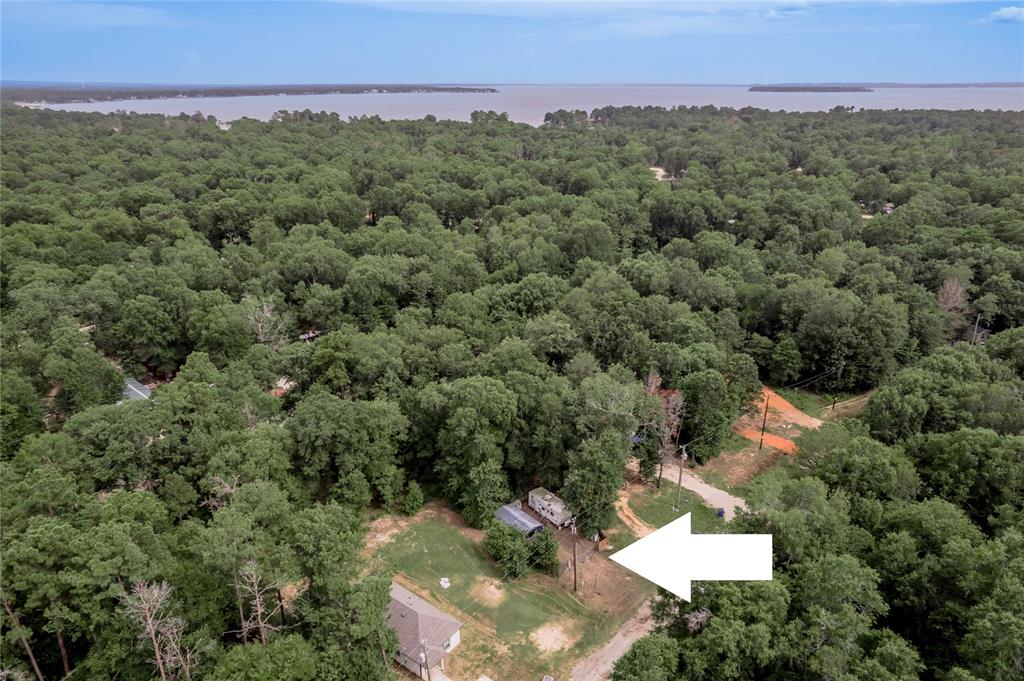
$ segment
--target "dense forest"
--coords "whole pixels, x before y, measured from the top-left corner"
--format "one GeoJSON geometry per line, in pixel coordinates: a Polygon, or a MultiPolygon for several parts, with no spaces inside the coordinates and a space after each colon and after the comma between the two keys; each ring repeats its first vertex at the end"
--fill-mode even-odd
{"type": "Polygon", "coordinates": [[[391,576],[359,559],[367,508],[416,512],[425,496],[443,499],[477,527],[499,506],[537,483],[564,493],[587,534],[608,526],[630,456],[651,477],[666,416],[652,381],[681,395],[678,439],[697,463],[716,457],[733,419],[755,401],[761,387],[805,380],[829,395],[877,388],[865,415],[803,435],[798,456],[752,482],[748,506],[729,529],[774,534],[776,580],[698,585],[693,604],[660,597],[656,633],[640,640],[615,668],[617,681],[772,679],[1008,680],[1024,675],[1024,134],[1018,113],[937,111],[774,113],[759,110],[626,108],[552,112],[538,129],[479,111],[471,122],[351,120],[310,112],[281,112],[267,123],[242,118],[223,130],[213,118],[36,111],[7,106],[2,113],[2,660],[11,677],[105,679],[390,679],[394,637],[385,620],[391,576]],[[121,400],[126,376],[154,386],[151,399],[121,400]]]}

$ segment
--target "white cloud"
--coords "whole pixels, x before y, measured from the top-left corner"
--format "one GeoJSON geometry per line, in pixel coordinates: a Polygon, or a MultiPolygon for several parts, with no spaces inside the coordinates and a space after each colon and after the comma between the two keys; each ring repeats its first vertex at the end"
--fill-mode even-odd
{"type": "Polygon", "coordinates": [[[1008,6],[999,9],[993,12],[989,15],[989,19],[994,22],[1001,23],[1024,23],[1024,7],[1008,6]]]}

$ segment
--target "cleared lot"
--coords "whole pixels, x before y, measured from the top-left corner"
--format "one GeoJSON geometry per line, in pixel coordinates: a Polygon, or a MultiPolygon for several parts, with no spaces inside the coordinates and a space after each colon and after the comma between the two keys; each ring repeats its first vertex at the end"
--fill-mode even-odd
{"type": "MultiPolygon", "coordinates": [[[[574,663],[613,636],[614,632],[654,593],[654,587],[608,560],[606,553],[593,555],[580,565],[581,589],[573,594],[571,569],[559,577],[537,574],[510,581],[502,580],[503,574],[480,545],[480,534],[453,523],[452,512],[434,503],[413,519],[393,521],[401,527],[378,546],[371,563],[396,570],[396,580],[464,623],[462,643],[446,661],[447,675],[458,681],[474,681],[482,674],[498,681],[541,678],[545,674],[565,679],[574,663]],[[444,589],[439,582],[443,576],[450,580],[450,588],[444,589]]],[[[386,524],[381,517],[373,523],[379,528],[386,524]]]]}

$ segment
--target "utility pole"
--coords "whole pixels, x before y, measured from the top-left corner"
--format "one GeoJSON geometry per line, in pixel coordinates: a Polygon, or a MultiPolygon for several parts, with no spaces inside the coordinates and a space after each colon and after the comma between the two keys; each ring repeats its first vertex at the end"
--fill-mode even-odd
{"type": "Polygon", "coordinates": [[[575,523],[575,518],[572,522],[573,548],[573,588],[574,592],[578,592],[578,554],[577,550],[578,536],[577,529],[575,523]]]}
{"type": "Polygon", "coordinates": [[[766,394],[765,397],[765,408],[761,433],[759,445],[759,451],[763,448],[763,441],[766,425],[770,395],[766,394]]]}
{"type": "Polygon", "coordinates": [[[976,339],[980,320],[981,313],[979,312],[977,316],[973,331],[972,336],[971,344],[974,345],[976,343],[976,339]]]}
{"type": "MultiPolygon", "coordinates": [[[[681,436],[682,420],[682,409],[680,409],[679,419],[675,426],[673,446],[674,449],[679,450],[679,440],[681,436]]],[[[661,466],[661,470],[659,472],[657,484],[658,489],[660,489],[664,463],[664,457],[663,455],[660,462],[661,466]]],[[[682,452],[682,459],[685,459],[685,445],[683,445],[682,452]]],[[[681,466],[680,464],[680,483],[681,481],[681,466]]],[[[685,402],[683,402],[681,406],[685,407],[685,402]]]]}
{"type": "Polygon", "coordinates": [[[674,511],[679,512],[681,507],[681,485],[683,470],[683,465],[687,458],[686,445],[684,444],[681,448],[680,453],[679,468],[679,472],[677,484],[677,496],[676,503],[674,507],[674,511]]]}
{"type": "MultiPolygon", "coordinates": [[[[837,382],[841,384],[843,371],[845,367],[845,361],[841,363],[839,368],[837,382]]],[[[838,397],[838,391],[833,396],[833,401],[831,410],[834,414],[837,401],[838,397]]]]}
{"type": "Polygon", "coordinates": [[[421,657],[423,661],[422,665],[426,670],[427,677],[427,681],[431,681],[431,673],[429,665],[429,661],[427,655],[426,639],[421,639],[421,657]]]}

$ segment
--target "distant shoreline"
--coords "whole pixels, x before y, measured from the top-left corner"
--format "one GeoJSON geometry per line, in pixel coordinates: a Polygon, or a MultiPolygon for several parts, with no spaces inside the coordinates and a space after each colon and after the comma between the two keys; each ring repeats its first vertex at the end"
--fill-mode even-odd
{"type": "Polygon", "coordinates": [[[275,96],[357,94],[457,93],[485,94],[498,92],[497,88],[454,85],[382,84],[348,85],[265,85],[243,86],[82,86],[40,84],[36,85],[4,85],[2,93],[2,101],[14,101],[20,104],[55,104],[92,103],[105,101],[202,98],[207,97],[275,96]]]}
{"type": "MultiPolygon", "coordinates": [[[[636,107],[659,106],[664,108],[713,106],[738,110],[746,108],[797,111],[829,111],[837,107],[878,110],[913,109],[1024,111],[1024,87],[989,88],[881,88],[871,92],[749,92],[749,86],[534,86],[482,84],[495,92],[479,95],[476,91],[445,94],[423,93],[424,87],[416,86],[414,91],[378,96],[374,94],[275,95],[218,97],[204,89],[204,97],[153,98],[75,103],[34,103],[10,89],[5,94],[14,102],[33,107],[104,113],[129,112],[175,116],[199,112],[225,122],[248,118],[271,121],[281,111],[311,111],[337,114],[341,120],[364,116],[376,116],[382,119],[416,120],[430,115],[439,120],[472,120],[474,111],[505,112],[512,121],[534,125],[544,124],[546,114],[560,110],[589,112],[608,107],[636,107]]],[[[780,83],[760,86],[806,87],[812,84],[780,83]]],[[[378,89],[371,86],[360,86],[359,91],[378,89]]]]}
{"type": "Polygon", "coordinates": [[[794,93],[805,92],[828,93],[858,92],[863,93],[875,92],[870,88],[859,86],[830,86],[824,85],[822,86],[751,86],[747,91],[754,92],[773,92],[794,93]]]}
{"type": "Polygon", "coordinates": [[[443,93],[474,94],[491,94],[499,92],[498,88],[503,86],[562,87],[717,87],[744,88],[751,92],[864,93],[882,89],[1024,88],[1024,82],[914,83],[888,82],[830,82],[810,83],[788,82],[760,84],[742,83],[511,83],[465,84],[442,83],[434,84],[270,84],[244,85],[202,84],[151,84],[141,83],[12,81],[0,81],[0,101],[24,104],[66,104],[120,101],[225,97],[295,95],[443,93]]]}

